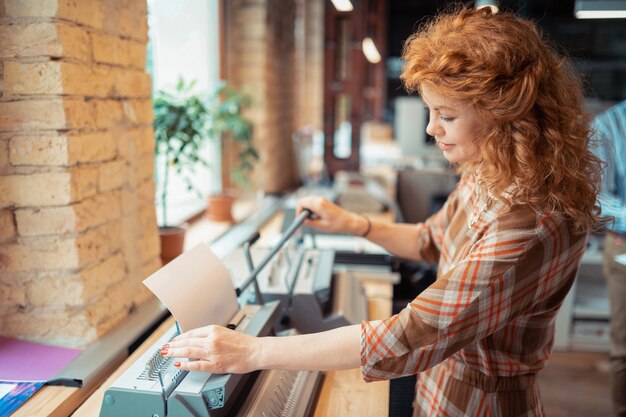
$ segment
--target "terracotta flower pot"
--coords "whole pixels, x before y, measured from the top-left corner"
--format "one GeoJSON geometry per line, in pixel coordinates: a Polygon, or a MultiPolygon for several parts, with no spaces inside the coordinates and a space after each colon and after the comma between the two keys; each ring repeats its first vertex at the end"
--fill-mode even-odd
{"type": "Polygon", "coordinates": [[[184,248],[185,234],[185,228],[181,227],[159,227],[159,231],[161,243],[161,255],[162,265],[165,265],[182,253],[184,248]]]}
{"type": "Polygon", "coordinates": [[[208,220],[219,222],[228,222],[232,223],[234,220],[232,214],[232,208],[235,197],[233,195],[225,194],[218,195],[213,195],[208,197],[206,216],[208,220]]]}

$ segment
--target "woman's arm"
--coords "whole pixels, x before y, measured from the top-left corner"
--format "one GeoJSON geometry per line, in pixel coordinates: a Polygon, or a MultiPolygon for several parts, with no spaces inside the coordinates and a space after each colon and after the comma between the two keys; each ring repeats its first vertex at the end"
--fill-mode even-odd
{"type": "Polygon", "coordinates": [[[394,255],[407,259],[437,263],[439,255],[439,246],[435,241],[443,238],[444,231],[455,208],[454,198],[449,198],[444,208],[423,223],[413,224],[405,224],[391,223],[371,220],[368,232],[368,220],[365,216],[345,210],[328,200],[321,197],[312,196],[299,199],[297,210],[299,214],[305,208],[309,209],[315,214],[315,218],[306,220],[305,224],[326,232],[337,233],[348,233],[365,237],[369,240],[381,246],[394,255]]]}
{"type": "Polygon", "coordinates": [[[260,369],[311,370],[321,371],[356,368],[360,367],[360,325],[351,325],[320,333],[291,336],[257,338],[219,326],[208,326],[187,332],[175,338],[161,350],[161,354],[166,357],[181,358],[189,358],[193,361],[174,362],[180,369],[219,373],[245,373],[260,369]]]}
{"type": "Polygon", "coordinates": [[[261,343],[259,369],[313,370],[326,371],[333,370],[358,368],[360,364],[360,325],[351,325],[319,333],[284,337],[267,337],[259,339],[261,343]]]}
{"type": "MultiPolygon", "coordinates": [[[[424,256],[424,250],[431,241],[430,233],[427,225],[423,223],[413,224],[390,223],[369,219],[371,224],[367,239],[381,246],[391,253],[402,258],[420,261],[425,261],[434,263],[438,260],[433,256],[424,256]]],[[[367,229],[367,220],[362,216],[357,214],[351,213],[356,218],[355,222],[357,227],[353,233],[357,235],[363,235],[357,231],[363,231],[367,229]]]]}

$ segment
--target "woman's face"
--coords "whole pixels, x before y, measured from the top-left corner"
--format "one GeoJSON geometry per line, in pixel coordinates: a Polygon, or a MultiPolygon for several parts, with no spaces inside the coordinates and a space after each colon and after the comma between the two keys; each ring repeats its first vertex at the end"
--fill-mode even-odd
{"type": "Polygon", "coordinates": [[[475,141],[480,131],[481,125],[476,114],[471,106],[463,105],[450,100],[436,92],[436,90],[427,84],[423,84],[421,90],[421,96],[426,104],[429,111],[429,121],[426,132],[435,138],[437,145],[443,152],[444,157],[451,163],[475,162],[479,157],[479,151],[475,141]]]}

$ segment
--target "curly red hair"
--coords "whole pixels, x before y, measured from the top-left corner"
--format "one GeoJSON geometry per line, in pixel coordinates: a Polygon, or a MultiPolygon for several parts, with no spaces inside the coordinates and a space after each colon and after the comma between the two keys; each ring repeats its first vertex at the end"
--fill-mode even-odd
{"type": "Polygon", "coordinates": [[[463,8],[439,16],[412,35],[405,43],[403,54],[405,66],[401,77],[409,91],[418,91],[425,82],[453,101],[472,105],[485,128],[477,140],[481,155],[480,163],[462,166],[462,170],[474,169],[495,196],[510,205],[526,205],[539,213],[551,213],[569,217],[579,232],[587,232],[597,224],[600,211],[596,198],[599,191],[602,163],[589,149],[590,118],[583,108],[582,84],[578,76],[566,59],[561,57],[547,45],[535,24],[509,13],[492,14],[489,8],[477,10],[463,8]]]}

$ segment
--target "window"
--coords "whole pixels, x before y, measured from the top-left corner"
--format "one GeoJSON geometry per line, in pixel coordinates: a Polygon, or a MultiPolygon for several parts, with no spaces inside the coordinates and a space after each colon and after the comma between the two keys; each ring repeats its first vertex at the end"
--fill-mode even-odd
{"type": "MultiPolygon", "coordinates": [[[[181,2],[165,0],[148,0],[149,41],[147,70],[152,75],[153,91],[164,90],[172,90],[181,77],[187,82],[195,80],[195,91],[200,92],[211,92],[219,80],[218,9],[218,0],[186,0],[181,2]]],[[[204,209],[211,179],[211,169],[198,164],[194,170],[192,182],[201,194],[189,189],[182,178],[178,176],[173,168],[169,168],[168,203],[167,225],[178,225],[204,209]]],[[[155,161],[157,196],[162,189],[159,179],[163,177],[163,161],[155,161]]],[[[211,163],[218,152],[211,149],[210,142],[200,151],[203,158],[211,163]]],[[[160,208],[157,204],[157,215],[160,225],[163,221],[160,208]]],[[[218,162],[211,165],[219,166],[218,162]]]]}

